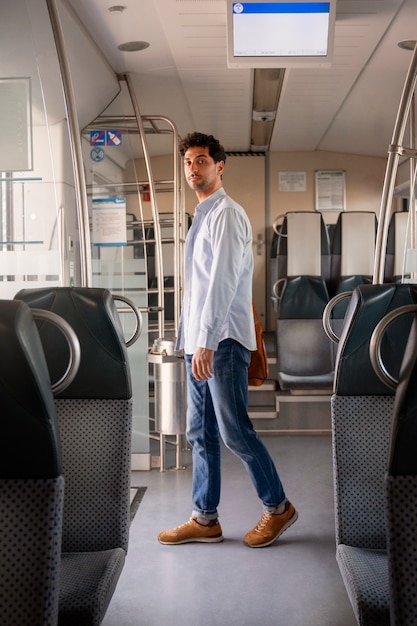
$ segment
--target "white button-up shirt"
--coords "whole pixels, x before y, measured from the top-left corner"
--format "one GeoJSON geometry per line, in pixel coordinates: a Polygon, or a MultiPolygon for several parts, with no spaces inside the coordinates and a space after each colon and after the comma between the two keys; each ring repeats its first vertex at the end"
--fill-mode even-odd
{"type": "Polygon", "coordinates": [[[177,349],[192,355],[198,347],[216,350],[220,341],[229,338],[236,340],[251,351],[256,349],[256,342],[252,304],[252,281],[253,269],[252,232],[249,220],[243,208],[229,197],[222,187],[196,207],[194,220],[186,238],[185,254],[184,294],[177,349]]]}

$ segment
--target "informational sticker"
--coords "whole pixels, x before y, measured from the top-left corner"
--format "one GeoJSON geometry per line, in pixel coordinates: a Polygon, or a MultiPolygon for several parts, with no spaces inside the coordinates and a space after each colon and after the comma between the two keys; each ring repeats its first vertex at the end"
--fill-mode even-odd
{"type": "Polygon", "coordinates": [[[93,234],[92,232],[93,245],[98,246],[123,246],[127,245],[126,210],[126,198],[121,197],[115,198],[103,198],[93,199],[92,206],[92,218],[93,234]]]}
{"type": "Polygon", "coordinates": [[[98,130],[90,131],[90,146],[120,146],[122,143],[122,131],[117,129],[113,130],[98,130]]]}
{"type": "Polygon", "coordinates": [[[307,187],[306,179],[307,180],[306,172],[288,171],[279,172],[279,192],[305,192],[307,187]]]}
{"type": "Polygon", "coordinates": [[[100,162],[104,159],[105,155],[104,149],[96,147],[91,149],[90,154],[90,158],[95,162],[100,162]]]}
{"type": "Polygon", "coordinates": [[[320,171],[316,171],[316,210],[321,211],[345,211],[345,170],[322,170],[320,171]]]}

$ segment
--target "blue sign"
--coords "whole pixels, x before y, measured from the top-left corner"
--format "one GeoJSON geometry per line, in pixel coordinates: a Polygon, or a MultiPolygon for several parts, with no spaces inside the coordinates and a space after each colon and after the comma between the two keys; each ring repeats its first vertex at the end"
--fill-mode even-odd
{"type": "Polygon", "coordinates": [[[122,130],[95,130],[90,132],[90,146],[117,146],[121,145],[122,141],[122,130]]]}
{"type": "Polygon", "coordinates": [[[93,146],[103,146],[105,145],[106,135],[106,131],[102,130],[96,130],[94,131],[90,131],[90,145],[93,146]]]}
{"type": "Polygon", "coordinates": [[[122,131],[120,130],[107,130],[106,133],[106,145],[111,146],[119,146],[122,142],[122,131]]]}

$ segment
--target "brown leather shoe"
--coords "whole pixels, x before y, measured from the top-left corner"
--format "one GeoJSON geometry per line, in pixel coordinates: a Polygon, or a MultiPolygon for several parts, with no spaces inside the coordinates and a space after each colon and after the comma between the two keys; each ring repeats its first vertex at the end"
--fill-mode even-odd
{"type": "Polygon", "coordinates": [[[189,521],[175,528],[169,530],[163,531],[158,534],[158,539],[161,544],[168,545],[182,544],[192,542],[213,543],[223,541],[222,529],[217,519],[208,525],[201,525],[195,518],[191,518],[189,521]]]}
{"type": "Polygon", "coordinates": [[[281,514],[273,513],[269,511],[265,511],[262,517],[254,528],[246,534],[243,540],[249,547],[255,548],[268,546],[277,540],[279,536],[295,522],[298,518],[298,514],[293,505],[287,501],[285,507],[285,511],[281,514]]]}

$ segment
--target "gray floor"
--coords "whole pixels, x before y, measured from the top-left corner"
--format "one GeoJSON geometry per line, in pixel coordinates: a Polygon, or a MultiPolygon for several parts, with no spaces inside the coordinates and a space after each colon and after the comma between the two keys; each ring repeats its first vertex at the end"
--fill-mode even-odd
{"type": "Polygon", "coordinates": [[[257,521],[261,514],[261,507],[243,466],[228,450],[223,453],[223,477],[220,516],[225,542],[217,544],[187,544],[176,546],[163,546],[155,539],[159,530],[177,525],[187,520],[191,511],[190,494],[191,469],[132,473],[132,485],[148,487],[142,502],[132,523],[129,554],[117,588],[103,622],[103,626],[339,626],[356,626],[355,621],[335,559],[331,441],[329,436],[274,437],[269,435],[264,440],[275,460],[288,497],[299,511],[299,520],[272,546],[262,549],[251,549],[242,544],[242,537],[257,521]]]}

